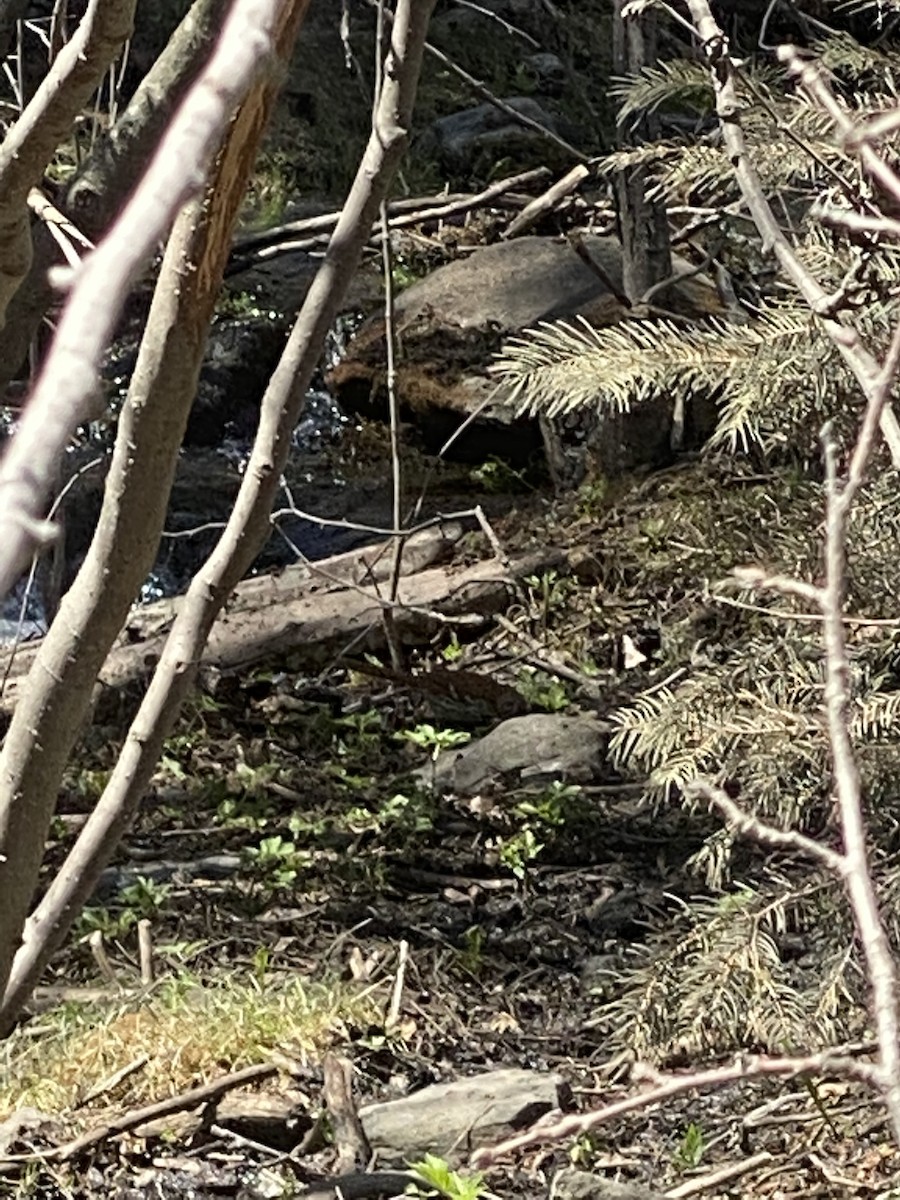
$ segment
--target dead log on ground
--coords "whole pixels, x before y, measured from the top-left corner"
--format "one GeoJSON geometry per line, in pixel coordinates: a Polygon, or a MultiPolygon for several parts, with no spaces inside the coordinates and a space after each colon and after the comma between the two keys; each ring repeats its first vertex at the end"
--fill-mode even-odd
{"type": "MultiPolygon", "coordinates": [[[[240,584],[213,629],[202,658],[202,666],[222,671],[243,670],[266,661],[289,661],[294,669],[318,669],[346,653],[378,652],[385,647],[383,615],[386,608],[391,559],[387,542],[316,563],[287,568],[280,573],[256,577],[240,584]]],[[[461,537],[461,526],[455,523],[418,532],[407,541],[394,620],[398,635],[407,646],[426,642],[446,623],[477,625],[507,607],[517,580],[562,564],[563,551],[549,549],[518,556],[505,565],[493,558],[468,565],[431,566],[461,537]]],[[[118,689],[148,677],[157,662],[182,598],[178,597],[136,610],[105,664],[99,680],[104,687],[118,689]]],[[[0,703],[0,712],[11,712],[39,642],[20,647],[0,703]]]]}

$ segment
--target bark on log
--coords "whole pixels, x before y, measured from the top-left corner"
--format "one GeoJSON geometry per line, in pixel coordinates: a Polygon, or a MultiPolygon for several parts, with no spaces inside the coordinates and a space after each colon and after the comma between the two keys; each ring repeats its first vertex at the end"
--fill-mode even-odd
{"type": "MultiPolygon", "coordinates": [[[[282,572],[253,578],[240,583],[212,633],[201,664],[221,670],[240,670],[272,658],[290,655],[293,664],[320,666],[352,646],[354,653],[384,648],[384,598],[392,567],[389,543],[381,543],[315,563],[288,567],[282,572]]],[[[445,619],[479,622],[506,605],[513,580],[559,565],[564,555],[557,549],[514,558],[507,570],[495,559],[468,566],[432,566],[462,537],[462,525],[452,522],[412,534],[405,544],[399,602],[394,619],[399,634],[408,645],[430,637],[445,619]]],[[[177,597],[136,609],[103,668],[99,681],[104,687],[119,688],[144,678],[152,671],[183,598],[177,597]]],[[[19,647],[0,701],[0,713],[10,714],[41,642],[19,647]]]]}
{"type": "MultiPolygon", "coordinates": [[[[351,551],[314,563],[300,564],[245,580],[235,590],[227,607],[227,615],[235,617],[289,604],[300,598],[349,587],[382,583],[391,577],[390,543],[380,543],[351,551]]],[[[184,596],[176,596],[134,609],[112,651],[122,651],[120,663],[132,656],[139,660],[148,645],[157,643],[167,635],[184,601],[184,596]]],[[[402,569],[408,574],[420,571],[447,555],[464,532],[460,522],[449,521],[420,531],[408,537],[404,550],[402,569]]],[[[14,708],[25,679],[44,641],[40,639],[0,651],[0,675],[6,671],[7,655],[15,653],[0,700],[0,713],[10,713],[14,708]]],[[[150,670],[151,663],[147,662],[141,670],[135,667],[130,676],[136,678],[150,670]]]]}
{"type": "MultiPolygon", "coordinates": [[[[322,593],[301,594],[298,598],[236,612],[228,610],[214,625],[200,665],[221,670],[242,670],[268,659],[290,657],[293,666],[321,667],[349,650],[356,654],[381,650],[385,644],[383,617],[386,605],[385,589],[376,585],[346,587],[322,593]]],[[[515,580],[562,564],[563,552],[549,549],[512,559],[508,568],[493,558],[466,567],[450,566],[427,569],[401,579],[393,625],[404,644],[413,645],[426,641],[447,621],[476,624],[507,606],[515,580]]],[[[149,674],[162,651],[166,636],[161,634],[136,645],[118,647],[110,654],[100,679],[105,686],[122,687],[149,674]]]]}

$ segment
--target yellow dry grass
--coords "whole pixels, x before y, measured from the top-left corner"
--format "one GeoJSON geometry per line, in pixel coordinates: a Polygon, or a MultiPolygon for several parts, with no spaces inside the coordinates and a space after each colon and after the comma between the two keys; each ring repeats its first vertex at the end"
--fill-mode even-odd
{"type": "Polygon", "coordinates": [[[292,976],[271,976],[261,979],[231,976],[202,986],[187,976],[167,981],[140,998],[88,1006],[65,1005],[25,1025],[0,1047],[0,1120],[19,1107],[32,1106],[49,1113],[86,1115],[100,1108],[134,1106],[180,1092],[223,1073],[266,1060],[274,1046],[290,1042],[293,1051],[317,1057],[329,1046],[347,1040],[350,1026],[378,1019],[372,995],[337,984],[318,984],[292,976]],[[117,1072],[143,1058],[147,1060],[112,1089],[84,1105],[83,1098],[117,1072]]]}

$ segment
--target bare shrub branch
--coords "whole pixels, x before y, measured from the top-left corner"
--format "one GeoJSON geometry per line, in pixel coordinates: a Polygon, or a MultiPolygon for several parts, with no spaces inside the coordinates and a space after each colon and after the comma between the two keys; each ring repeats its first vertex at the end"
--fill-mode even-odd
{"type": "Polygon", "coordinates": [[[600,1108],[586,1113],[566,1116],[559,1120],[536,1125],[491,1147],[478,1148],[471,1157],[471,1165],[477,1169],[487,1168],[513,1152],[539,1144],[577,1138],[607,1122],[631,1112],[641,1111],[690,1092],[716,1089],[745,1080],[766,1077],[834,1076],[858,1080],[872,1086],[876,1081],[874,1070],[870,1065],[842,1054],[828,1051],[808,1056],[771,1057],[754,1055],[737,1059],[733,1064],[680,1075],[665,1076],[638,1065],[633,1073],[637,1081],[643,1076],[654,1081],[647,1090],[626,1096],[600,1108]]]}
{"type": "Polygon", "coordinates": [[[132,30],[136,0],[92,0],[75,35],[61,51],[32,99],[20,117],[11,127],[0,149],[0,324],[10,299],[28,270],[32,251],[26,198],[31,187],[40,182],[43,172],[62,139],[67,135],[78,112],[85,106],[132,30]]]}
{"type": "MultiPolygon", "coordinates": [[[[98,528],[86,559],[40,649],[14,713],[0,756],[0,885],[5,901],[0,917],[0,989],[5,987],[31,901],[60,779],[89,707],[98,672],[155,557],[184,427],[195,393],[208,327],[230,248],[230,239],[273,94],[262,85],[241,110],[230,131],[228,148],[218,157],[215,187],[183,211],[170,241],[118,433],[98,528]]],[[[284,17],[306,9],[306,0],[269,0],[265,23],[257,30],[256,49],[269,48],[287,25],[289,49],[297,28],[284,17]]],[[[210,126],[204,152],[207,163],[220,147],[225,124],[210,126]]],[[[245,58],[244,87],[250,86],[254,70],[253,56],[245,58]]],[[[247,31],[240,23],[226,31],[226,36],[244,36],[247,31]]],[[[229,78],[228,97],[237,95],[235,80],[229,78]]]]}
{"type": "MultiPolygon", "coordinates": [[[[686,0],[693,21],[712,74],[722,134],[744,201],[765,244],[774,254],[782,268],[820,319],[824,329],[852,371],[867,399],[872,399],[881,370],[878,361],[864,343],[857,329],[849,323],[829,315],[829,296],[802,262],[782,230],[765,196],[759,176],[752,164],[740,122],[741,106],[735,82],[735,68],[729,56],[727,40],[712,15],[707,0],[686,0]]],[[[880,428],[890,451],[894,467],[900,467],[900,424],[889,405],[881,402],[880,428]]]]}
{"type": "MultiPolygon", "coordinates": [[[[839,473],[838,450],[831,422],[821,431],[826,472],[825,577],[822,586],[752,567],[735,572],[742,585],[773,591],[811,603],[821,613],[825,666],[825,719],[843,848],[840,852],[791,830],[781,830],[739,807],[722,789],[705,780],[695,780],[686,791],[715,805],[735,831],[787,853],[800,853],[828,867],[844,883],[865,961],[877,1039],[876,1063],[861,1063],[832,1048],[814,1055],[779,1058],[756,1056],[738,1059],[733,1065],[667,1077],[653,1073],[653,1087],[590,1112],[534,1127],[495,1146],[476,1151],[471,1162],[482,1169],[508,1153],[539,1143],[578,1136],[609,1120],[692,1091],[765,1076],[834,1075],[861,1081],[884,1100],[897,1144],[900,1140],[900,1013],[897,964],[881,916],[869,864],[860,777],[850,731],[850,667],[844,617],[848,578],[847,545],[850,514],[871,462],[879,427],[898,465],[897,427],[886,405],[900,365],[900,325],[896,328],[882,364],[864,346],[856,329],[826,315],[825,293],[799,260],[775,219],[748,155],[739,120],[739,103],[726,39],[712,16],[707,0],[686,0],[712,71],[722,132],[745,201],[765,244],[772,247],[783,268],[822,319],[826,330],[854,373],[866,397],[866,407],[843,476],[839,473]]],[[[876,137],[836,121],[843,139],[859,148],[865,169],[895,197],[900,196],[871,146],[876,137]]],[[[800,74],[809,92],[834,117],[833,104],[822,77],[786,52],[780,56],[800,74]]],[[[882,132],[900,126],[900,110],[876,127],[882,132]]]]}
{"type": "MultiPolygon", "coordinates": [[[[82,231],[99,240],[139,178],[175,109],[207,60],[220,31],[229,0],[196,0],[110,130],[98,137],[67,190],[61,205],[82,231]]],[[[0,393],[20,369],[54,295],[50,280],[51,269],[59,260],[59,252],[44,224],[33,230],[33,258],[27,274],[7,307],[5,324],[0,332],[0,393]]]]}
{"type": "Polygon", "coordinates": [[[202,188],[209,162],[221,132],[271,49],[270,30],[279,0],[237,0],[214,53],[172,123],[140,185],[108,235],[75,274],[72,293],[42,371],[25,410],[19,428],[0,465],[0,598],[12,587],[34,547],[36,525],[43,513],[61,454],[75,430],[91,416],[95,402],[100,361],[130,287],[155,246],[164,238],[179,208],[202,188]]]}
{"type": "Polygon", "coordinates": [[[429,19],[435,0],[400,0],[394,20],[390,52],[369,142],[323,263],[308,292],[281,359],[263,397],[259,428],[237,499],[220,541],[193,581],[178,612],[156,670],[104,792],[61,870],[29,921],[0,1010],[0,1033],[10,1027],[53,950],[61,941],[123,834],[154,770],[166,736],[193,685],[200,656],[216,616],[268,536],[271,513],[291,446],[291,438],[323,345],[370,234],[371,228],[406,146],[429,19]]]}

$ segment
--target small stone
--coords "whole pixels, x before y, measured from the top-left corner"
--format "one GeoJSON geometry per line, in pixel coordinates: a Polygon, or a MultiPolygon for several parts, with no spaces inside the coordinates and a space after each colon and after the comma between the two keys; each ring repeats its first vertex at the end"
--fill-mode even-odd
{"type": "Polygon", "coordinates": [[[367,1138],[381,1165],[400,1165],[431,1152],[454,1165],[463,1162],[477,1145],[498,1141],[529,1125],[548,1112],[559,1107],[567,1099],[565,1082],[559,1074],[509,1068],[427,1087],[399,1100],[366,1106],[359,1113],[367,1138]]]}

